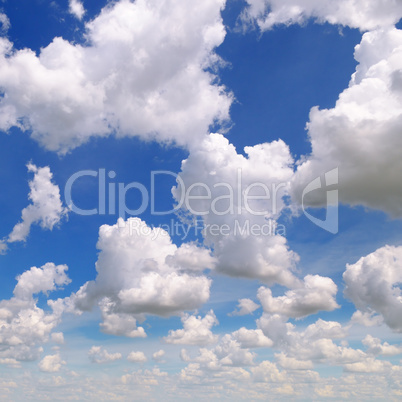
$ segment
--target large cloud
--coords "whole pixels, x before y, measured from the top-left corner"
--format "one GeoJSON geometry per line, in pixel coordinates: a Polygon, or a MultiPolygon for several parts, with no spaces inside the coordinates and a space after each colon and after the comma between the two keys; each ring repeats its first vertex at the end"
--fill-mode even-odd
{"type": "Polygon", "coordinates": [[[177,185],[173,190],[173,194],[184,210],[193,217],[202,218],[204,229],[204,243],[214,248],[214,255],[218,258],[217,270],[226,275],[256,278],[268,283],[276,282],[289,286],[299,282],[291,273],[299,256],[288,249],[285,238],[276,225],[276,220],[284,207],[283,197],[287,192],[288,184],[293,174],[292,166],[293,161],[288,148],[281,140],[245,148],[246,157],[238,153],[233,145],[220,134],[209,134],[199,146],[191,148],[189,158],[183,162],[177,185]]]}
{"type": "MultiPolygon", "coordinates": [[[[316,107],[311,110],[310,121],[307,126],[312,146],[312,153],[299,167],[293,180],[292,191],[295,200],[302,201],[302,193],[308,183],[335,168],[339,168],[339,200],[344,203],[364,206],[385,211],[393,216],[402,216],[402,186],[401,177],[402,163],[399,150],[402,146],[402,138],[399,133],[402,122],[402,31],[392,28],[365,33],[361,42],[355,49],[355,58],[359,63],[348,88],[341,93],[334,108],[320,110],[316,107]]],[[[326,192],[317,190],[309,193],[303,200],[305,206],[326,206],[326,192]]]]}
{"type": "Polygon", "coordinates": [[[320,23],[327,22],[331,24],[337,24],[363,30],[371,30],[381,27],[393,25],[399,21],[402,17],[402,5],[399,1],[393,0],[382,0],[380,1],[366,0],[257,0],[246,0],[249,6],[243,16],[244,21],[255,20],[262,31],[271,29],[276,25],[283,24],[287,25],[296,24],[303,24],[310,18],[320,23]]]}
{"type": "Polygon", "coordinates": [[[350,298],[359,310],[365,312],[375,312],[381,315],[387,325],[398,332],[402,332],[402,300],[400,284],[402,281],[402,247],[396,247],[386,246],[377,250],[373,253],[361,258],[354,264],[347,265],[347,268],[343,276],[346,286],[345,291],[345,295],[350,298]]]}
{"type": "Polygon", "coordinates": [[[214,259],[206,254],[204,249],[192,244],[186,244],[185,251],[173,244],[168,233],[160,228],[152,229],[138,218],[130,218],[125,222],[120,218],[116,225],[103,225],[100,229],[97,247],[101,250],[96,264],[97,276],[95,280],[85,283],[77,293],[72,295],[70,299],[79,311],[90,310],[97,302],[102,310],[103,322],[100,326],[104,332],[117,335],[136,336],[145,336],[144,329],[136,327],[136,319],[144,319],[144,313],[166,316],[198,308],[209,299],[211,280],[202,275],[202,269],[213,269],[214,259]],[[183,263],[183,255],[189,252],[189,246],[193,257],[188,268],[183,263]]]}
{"type": "MultiPolygon", "coordinates": [[[[213,50],[223,42],[225,32],[220,13],[225,4],[225,0],[185,1],[162,0],[138,1],[121,0],[104,8],[99,16],[86,24],[85,45],[74,44],[58,37],[40,51],[38,56],[30,49],[15,50],[6,38],[0,38],[0,87],[3,94],[0,104],[0,129],[5,130],[17,125],[24,130],[32,130],[32,136],[48,149],[63,153],[86,141],[92,136],[104,136],[114,133],[119,136],[137,135],[147,139],[155,138],[164,142],[174,141],[183,145],[206,133],[210,124],[227,119],[232,97],[224,92],[224,88],[216,83],[216,76],[207,71],[220,62],[213,50]]],[[[82,10],[78,9],[79,2],[71,1],[72,10],[78,17],[82,16],[82,10]]]]}

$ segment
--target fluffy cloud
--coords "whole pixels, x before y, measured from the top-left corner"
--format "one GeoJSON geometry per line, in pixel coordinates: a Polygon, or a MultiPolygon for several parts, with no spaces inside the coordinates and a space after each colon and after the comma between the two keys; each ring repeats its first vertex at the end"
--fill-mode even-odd
{"type": "Polygon", "coordinates": [[[237,153],[235,147],[220,134],[212,134],[205,137],[201,145],[191,148],[189,157],[183,162],[177,185],[172,191],[181,208],[193,217],[202,217],[204,225],[204,243],[214,249],[214,255],[218,260],[216,268],[218,272],[233,276],[256,278],[268,283],[277,282],[286,285],[295,285],[298,281],[291,272],[299,257],[288,249],[285,238],[278,232],[275,219],[279,216],[285,205],[282,198],[286,193],[289,181],[293,174],[292,166],[293,161],[288,148],[281,140],[245,148],[246,157],[237,153]]]}
{"type": "Polygon", "coordinates": [[[73,15],[80,20],[82,19],[85,13],[85,10],[83,4],[78,0],[69,0],[69,12],[73,15]]]}
{"type": "Polygon", "coordinates": [[[230,315],[235,316],[241,316],[251,314],[260,307],[260,306],[250,299],[239,299],[238,304],[237,310],[233,311],[230,315]]]}
{"type": "Polygon", "coordinates": [[[352,0],[246,0],[249,6],[246,10],[243,16],[243,21],[256,21],[259,27],[262,31],[271,29],[276,25],[283,24],[287,25],[296,24],[304,24],[310,17],[319,23],[324,23],[337,24],[363,30],[371,30],[381,27],[393,25],[399,21],[402,17],[402,4],[394,0],[385,0],[381,1],[363,0],[358,1],[352,0]]]}
{"type": "Polygon", "coordinates": [[[216,343],[218,339],[218,335],[214,335],[211,330],[212,326],[216,325],[219,323],[213,311],[211,309],[204,317],[192,315],[185,315],[182,317],[183,329],[174,330],[170,330],[168,336],[163,339],[168,343],[177,344],[197,345],[201,346],[216,343]]]}
{"type": "Polygon", "coordinates": [[[307,126],[313,152],[298,168],[292,183],[292,193],[294,200],[307,206],[321,207],[326,205],[326,193],[323,189],[310,192],[303,199],[303,192],[309,182],[335,168],[339,168],[339,201],[352,205],[360,205],[385,211],[393,216],[402,216],[402,186],[400,172],[402,168],[402,162],[398,152],[402,145],[399,133],[402,121],[402,31],[394,28],[378,30],[364,34],[360,43],[355,50],[355,58],[359,63],[347,89],[341,93],[334,108],[320,110],[316,107],[312,108],[309,122],[307,126]]]}
{"type": "Polygon", "coordinates": [[[304,278],[304,282],[302,287],[287,291],[284,296],[273,297],[272,292],[269,288],[261,287],[258,291],[258,298],[262,305],[265,312],[284,315],[288,317],[299,318],[316,313],[320,311],[331,311],[339,307],[335,299],[337,291],[337,287],[333,281],[329,278],[316,275],[308,275],[304,278]]]}
{"type": "Polygon", "coordinates": [[[345,365],[345,370],[350,372],[371,373],[379,373],[383,372],[388,368],[392,366],[390,362],[377,360],[373,358],[368,358],[364,360],[364,361],[346,364],[345,365]]]}
{"type": "Polygon", "coordinates": [[[275,355],[276,359],[277,359],[280,366],[286,369],[293,370],[308,370],[313,368],[313,364],[311,361],[307,360],[298,360],[296,359],[291,357],[287,357],[284,353],[280,353],[275,355]]]}
{"type": "Polygon", "coordinates": [[[351,324],[359,324],[367,327],[376,326],[380,325],[383,321],[383,319],[381,315],[377,315],[372,311],[362,312],[358,310],[353,313],[353,314],[351,318],[351,324]]]}
{"type": "Polygon", "coordinates": [[[303,330],[296,330],[295,326],[287,321],[285,317],[278,315],[269,315],[264,313],[261,318],[257,320],[257,325],[262,331],[266,337],[270,338],[273,342],[273,348],[280,350],[283,355],[279,356],[278,359],[288,365],[297,365],[297,361],[311,361],[317,363],[323,363],[331,365],[341,365],[345,367],[349,364],[365,362],[368,359],[372,357],[361,350],[349,347],[345,344],[338,345],[334,340],[339,339],[344,339],[347,334],[345,330],[339,322],[325,321],[320,319],[303,330]]]}
{"type": "Polygon", "coordinates": [[[161,360],[165,354],[165,351],[161,349],[162,350],[160,350],[156,352],[154,352],[152,356],[153,360],[157,361],[161,361],[161,360]]]}
{"type": "Polygon", "coordinates": [[[51,341],[59,345],[64,344],[64,336],[62,332],[55,332],[51,334],[51,341]]]}
{"type": "Polygon", "coordinates": [[[66,265],[62,265],[56,266],[52,263],[48,263],[39,268],[33,267],[17,277],[17,284],[15,287],[13,292],[15,297],[21,300],[30,300],[34,294],[43,293],[56,290],[56,288],[71,282],[66,273],[67,269],[68,269],[66,265]]]}
{"type": "MultiPolygon", "coordinates": [[[[121,377],[121,383],[126,384],[135,384],[138,386],[143,386],[149,388],[149,386],[155,386],[159,385],[159,380],[167,377],[168,373],[160,371],[161,370],[157,368],[153,368],[152,370],[139,370],[130,374],[126,374],[121,377]]],[[[131,398],[132,396],[132,390],[131,392],[131,398]]],[[[149,395],[146,392],[145,395],[149,395]]]]}
{"type": "MultiPolygon", "coordinates": [[[[225,0],[187,1],[160,0],[144,1],[121,0],[106,6],[96,18],[86,24],[85,45],[74,44],[57,37],[37,55],[29,49],[16,50],[6,38],[0,38],[0,87],[3,94],[0,104],[0,129],[7,130],[13,126],[32,131],[32,136],[48,149],[63,153],[87,141],[92,136],[106,136],[114,133],[118,136],[139,136],[143,138],[185,145],[206,133],[210,124],[228,119],[232,97],[225,92],[224,88],[216,83],[216,76],[207,70],[219,65],[219,59],[213,50],[223,42],[225,34],[220,12],[225,4],[225,0]]],[[[70,5],[75,4],[72,10],[77,16],[82,14],[74,0],[70,5]]]]}
{"type": "Polygon", "coordinates": [[[276,364],[269,361],[263,361],[256,367],[251,369],[253,376],[253,380],[256,382],[273,383],[280,382],[284,382],[286,379],[286,373],[282,372],[277,368],[276,364]]]}
{"type": "Polygon", "coordinates": [[[381,343],[380,339],[372,337],[371,335],[367,335],[362,342],[368,348],[366,352],[374,355],[391,356],[397,355],[402,353],[402,345],[391,345],[387,342],[381,343]]]}
{"type": "Polygon", "coordinates": [[[233,332],[231,335],[234,340],[240,344],[241,348],[250,348],[269,347],[273,347],[273,341],[265,336],[261,329],[257,329],[253,330],[242,327],[238,330],[233,332]]]}
{"type": "Polygon", "coordinates": [[[48,355],[43,358],[39,363],[38,366],[41,371],[51,373],[58,372],[62,366],[62,365],[66,364],[66,362],[62,360],[59,354],[56,354],[52,355],[48,355]]]}
{"type": "Polygon", "coordinates": [[[52,230],[67,213],[67,209],[63,207],[60,197],[60,188],[52,182],[52,174],[49,167],[38,168],[32,164],[27,164],[28,171],[34,173],[34,179],[29,182],[30,192],[28,196],[31,202],[29,206],[23,209],[22,214],[22,221],[15,226],[9,236],[4,240],[10,243],[18,241],[25,241],[29,234],[32,224],[38,224],[44,229],[52,230]]]}
{"type": "Polygon", "coordinates": [[[134,363],[143,363],[147,361],[147,359],[144,353],[140,351],[135,351],[137,352],[131,351],[127,357],[127,360],[134,363]]]}
{"type": "Polygon", "coordinates": [[[145,337],[147,336],[143,327],[138,327],[136,318],[129,314],[113,312],[115,307],[115,303],[109,298],[105,297],[99,302],[99,306],[101,311],[103,321],[100,325],[102,332],[109,334],[118,336],[135,337],[145,337]]]}
{"type": "Polygon", "coordinates": [[[219,344],[212,349],[200,348],[198,356],[191,358],[188,354],[186,350],[182,350],[181,354],[182,360],[196,364],[197,367],[209,371],[225,370],[226,367],[234,367],[249,366],[254,364],[255,353],[250,352],[247,348],[242,348],[241,344],[229,334],[226,334],[220,339],[219,344]]]}
{"type": "Polygon", "coordinates": [[[402,281],[402,273],[401,269],[402,261],[402,247],[396,247],[386,246],[362,258],[354,264],[348,264],[343,276],[346,285],[345,294],[356,306],[361,311],[366,312],[370,312],[374,311],[382,315],[385,323],[391,328],[399,332],[402,331],[402,303],[401,290],[399,285],[402,281]]]}
{"type": "Polygon", "coordinates": [[[9,19],[5,14],[1,13],[0,14],[0,19],[1,27],[0,29],[1,33],[6,33],[10,27],[10,23],[9,19]]]}
{"type": "MultiPolygon", "coordinates": [[[[17,277],[18,282],[14,290],[14,295],[10,300],[0,300],[0,347],[1,345],[0,357],[5,362],[10,361],[7,359],[24,360],[33,360],[37,359],[41,349],[40,345],[48,341],[50,333],[60,321],[61,315],[61,311],[53,308],[52,301],[48,299],[48,303],[53,311],[47,312],[37,306],[37,302],[33,296],[41,292],[45,294],[55,290],[59,287],[69,283],[70,281],[66,274],[67,266],[63,265],[56,266],[54,263],[48,263],[40,268],[34,267],[17,277]]],[[[46,364],[57,359],[47,358],[43,364],[46,364]]]]}
{"type": "Polygon", "coordinates": [[[192,259],[188,267],[184,264],[190,259],[182,257],[188,252],[187,245],[184,251],[173,244],[168,233],[160,228],[151,228],[138,218],[130,218],[125,222],[120,218],[116,225],[103,225],[100,229],[97,247],[101,250],[96,264],[97,276],[95,280],[85,283],[76,294],[71,295],[70,300],[78,311],[90,310],[97,302],[101,309],[103,320],[101,328],[104,332],[116,335],[134,336],[146,336],[143,328],[136,326],[136,320],[144,320],[144,313],[168,316],[197,308],[208,300],[211,280],[202,275],[200,265],[195,270],[197,257],[200,256],[199,264],[203,263],[207,264],[204,268],[212,268],[213,259],[208,258],[204,249],[191,246],[192,259]]]}
{"type": "Polygon", "coordinates": [[[121,359],[122,357],[121,353],[110,353],[105,349],[99,346],[92,346],[88,353],[88,356],[91,362],[99,364],[106,363],[121,359]]]}

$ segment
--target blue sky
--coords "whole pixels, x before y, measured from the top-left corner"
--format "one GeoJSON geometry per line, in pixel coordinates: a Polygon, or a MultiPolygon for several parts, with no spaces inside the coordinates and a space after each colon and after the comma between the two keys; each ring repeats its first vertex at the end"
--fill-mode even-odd
{"type": "Polygon", "coordinates": [[[402,94],[402,6],[392,1],[217,0],[193,1],[77,1],[3,0],[1,9],[0,76],[0,229],[0,298],[0,396],[5,400],[150,400],[157,399],[270,400],[397,400],[401,397],[402,309],[400,284],[402,280],[400,141],[402,94]],[[339,212],[336,220],[325,217],[330,208],[339,212]],[[153,213],[151,199],[159,212],[175,209],[174,213],[153,213]],[[283,231],[266,233],[275,223],[283,231]],[[321,188],[307,191],[318,179],[321,188]],[[98,211],[83,216],[77,209],[98,211]],[[319,227],[308,216],[321,220],[319,227]],[[129,213],[144,205],[141,213],[129,213]]]}

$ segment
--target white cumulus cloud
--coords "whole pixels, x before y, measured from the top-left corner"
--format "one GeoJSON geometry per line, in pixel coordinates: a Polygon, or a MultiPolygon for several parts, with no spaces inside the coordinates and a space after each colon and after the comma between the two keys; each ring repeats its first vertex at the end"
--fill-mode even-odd
{"type": "Polygon", "coordinates": [[[201,2],[194,0],[140,0],[134,1],[122,0],[108,4],[97,17],[86,24],[85,45],[71,43],[57,36],[37,54],[29,49],[16,50],[6,38],[0,38],[0,88],[3,94],[0,101],[0,128],[5,131],[16,125],[26,131],[31,131],[33,137],[49,150],[64,153],[96,136],[138,136],[142,138],[186,145],[208,132],[208,127],[215,122],[223,122],[228,119],[232,96],[216,81],[217,76],[210,71],[221,62],[214,49],[224,41],[225,31],[220,13],[225,4],[225,0],[206,0],[201,2]]]}
{"type": "Polygon", "coordinates": [[[34,296],[41,292],[45,294],[71,282],[66,274],[67,266],[63,265],[56,266],[54,263],[48,263],[39,268],[34,267],[17,277],[17,285],[15,286],[13,298],[0,300],[0,359],[6,362],[12,359],[19,361],[32,360],[37,359],[41,350],[41,345],[47,342],[51,333],[60,321],[62,311],[54,307],[51,299],[47,300],[52,311],[46,311],[38,307],[37,302],[34,296]]]}
{"type": "Polygon", "coordinates": [[[199,345],[200,346],[216,343],[218,339],[218,335],[214,335],[211,330],[211,328],[219,323],[213,311],[211,309],[204,317],[192,315],[185,315],[182,317],[183,329],[174,330],[170,330],[168,336],[164,338],[165,342],[175,344],[199,345]]]}
{"type": "Polygon", "coordinates": [[[325,188],[310,192],[302,199],[303,191],[312,180],[335,168],[339,169],[339,202],[351,205],[362,205],[370,208],[382,210],[394,217],[402,217],[402,183],[401,178],[402,162],[398,151],[402,145],[399,133],[402,122],[402,31],[395,28],[388,28],[365,33],[355,51],[355,58],[359,63],[347,89],[340,94],[334,108],[328,109],[311,108],[310,120],[307,126],[312,148],[312,152],[298,168],[292,182],[291,191],[294,200],[299,203],[304,202],[304,206],[325,207],[327,200],[325,188]]]}
{"type": "Polygon", "coordinates": [[[67,213],[67,209],[62,204],[60,197],[60,190],[58,186],[52,182],[52,174],[49,167],[38,168],[31,163],[27,165],[28,171],[34,173],[34,177],[29,183],[30,191],[28,198],[32,203],[22,210],[22,215],[21,222],[17,223],[9,235],[5,240],[10,243],[20,241],[25,241],[29,234],[32,224],[38,224],[44,229],[52,230],[67,213]]]}
{"type": "Polygon", "coordinates": [[[402,331],[402,300],[400,284],[402,281],[402,247],[385,246],[366,256],[361,258],[354,264],[348,264],[343,276],[346,286],[344,293],[354,303],[358,310],[365,312],[375,312],[381,315],[388,326],[398,332],[402,331]]]}
{"type": "Polygon", "coordinates": [[[131,351],[127,357],[127,360],[134,363],[143,363],[147,361],[147,359],[144,353],[140,351],[131,351]]]}
{"type": "Polygon", "coordinates": [[[52,355],[48,355],[43,358],[39,363],[38,366],[41,371],[51,373],[58,372],[62,366],[62,365],[66,364],[66,362],[62,360],[59,354],[56,354],[52,355]]]}
{"type": "Polygon", "coordinates": [[[391,0],[374,1],[372,0],[318,0],[246,0],[249,6],[246,10],[243,16],[243,21],[256,21],[259,27],[262,31],[271,29],[276,25],[283,24],[287,25],[296,24],[302,24],[311,18],[320,23],[324,23],[337,24],[363,30],[372,30],[381,27],[395,25],[402,17],[402,5],[399,1],[391,0]]]}
{"type": "Polygon", "coordinates": [[[121,353],[110,353],[105,349],[99,346],[92,346],[88,353],[88,356],[91,362],[95,363],[100,364],[106,363],[121,359],[122,357],[121,353]]]}
{"type": "Polygon", "coordinates": [[[286,291],[284,296],[273,297],[272,292],[269,288],[260,287],[258,291],[258,297],[265,312],[273,314],[281,314],[288,317],[299,318],[318,313],[320,311],[331,311],[339,307],[335,299],[337,288],[336,284],[329,278],[316,275],[307,275],[304,279],[302,287],[293,289],[286,291]]]}
{"type": "Polygon", "coordinates": [[[288,148],[281,140],[245,148],[246,157],[238,153],[233,145],[219,133],[206,136],[203,142],[191,149],[189,157],[182,162],[182,168],[177,180],[178,184],[172,191],[182,210],[194,217],[202,218],[204,225],[204,243],[214,249],[214,255],[217,259],[216,270],[227,275],[257,279],[268,283],[275,282],[287,285],[298,283],[292,272],[298,257],[295,253],[289,250],[284,236],[276,230],[276,220],[285,206],[282,198],[286,193],[293,172],[292,165],[293,161],[288,148]]]}
{"type": "Polygon", "coordinates": [[[195,260],[200,257],[198,264],[205,263],[204,269],[212,269],[213,259],[208,258],[204,248],[199,248],[191,245],[192,259],[187,267],[188,258],[182,258],[188,252],[181,253],[181,248],[173,244],[168,233],[160,228],[151,228],[138,218],[130,218],[125,222],[120,218],[116,225],[103,225],[100,229],[97,247],[100,251],[96,265],[97,275],[96,280],[85,283],[76,294],[71,295],[70,300],[78,311],[90,310],[97,303],[101,309],[103,320],[100,328],[107,333],[132,337],[146,337],[144,329],[136,325],[137,320],[144,320],[145,313],[163,316],[168,316],[191,310],[195,310],[209,299],[211,280],[202,274],[200,265],[195,269],[195,260]]]}

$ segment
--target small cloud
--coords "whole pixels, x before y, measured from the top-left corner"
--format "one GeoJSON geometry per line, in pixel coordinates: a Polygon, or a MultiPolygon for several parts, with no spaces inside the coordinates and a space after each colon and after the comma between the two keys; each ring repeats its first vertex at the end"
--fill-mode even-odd
{"type": "Polygon", "coordinates": [[[121,353],[110,353],[105,349],[103,349],[99,346],[92,346],[88,353],[88,356],[91,362],[94,363],[100,364],[109,362],[121,359],[122,357],[121,353]]]}
{"type": "Polygon", "coordinates": [[[81,20],[86,12],[82,3],[78,0],[70,0],[69,3],[69,12],[73,15],[78,19],[81,20]]]}
{"type": "Polygon", "coordinates": [[[133,351],[127,356],[127,360],[134,363],[143,363],[147,361],[147,359],[144,353],[140,351],[133,351]]]}
{"type": "Polygon", "coordinates": [[[165,354],[165,351],[161,349],[161,350],[158,351],[154,353],[153,354],[152,356],[153,360],[157,361],[161,361],[161,360],[165,354]]]}
{"type": "Polygon", "coordinates": [[[261,306],[259,305],[250,299],[240,299],[238,302],[237,310],[235,310],[231,313],[227,314],[230,316],[241,316],[251,314],[261,306]]]}
{"type": "Polygon", "coordinates": [[[62,365],[66,364],[66,362],[62,360],[59,354],[54,354],[56,355],[48,355],[43,358],[39,363],[38,366],[41,371],[46,372],[52,373],[54,372],[58,372],[62,366],[62,365]]]}

